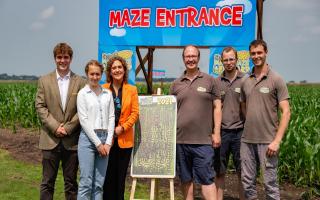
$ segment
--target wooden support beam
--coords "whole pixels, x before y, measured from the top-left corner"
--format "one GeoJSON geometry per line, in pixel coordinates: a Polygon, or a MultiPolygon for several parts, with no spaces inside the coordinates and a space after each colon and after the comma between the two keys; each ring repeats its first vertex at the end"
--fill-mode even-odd
{"type": "Polygon", "coordinates": [[[257,29],[257,39],[263,39],[262,27],[263,17],[263,6],[264,0],[258,0],[257,3],[257,14],[258,18],[257,29]]]}
{"type": "MultiPolygon", "coordinates": [[[[151,85],[148,81],[148,76],[145,68],[144,65],[143,58],[142,60],[141,54],[139,48],[140,47],[136,47],[136,50],[137,54],[140,64],[142,70],[146,81],[148,90],[146,91],[152,91],[152,78],[151,81],[151,85]]],[[[149,63],[149,51],[145,58],[148,60],[149,63]]],[[[152,94],[151,92],[150,94],[152,94]]]]}
{"type": "MultiPolygon", "coordinates": [[[[136,69],[135,73],[136,77],[142,68],[141,65],[141,64],[139,64],[136,69]]],[[[144,65],[147,61],[148,60],[148,56],[147,55],[142,59],[143,65],[144,67],[144,65]]]]}
{"type": "Polygon", "coordinates": [[[153,48],[149,48],[148,51],[148,76],[147,81],[149,86],[150,85],[150,87],[148,87],[148,89],[147,93],[149,94],[153,94],[153,74],[152,76],[153,68],[153,53],[155,49],[153,48]]]}

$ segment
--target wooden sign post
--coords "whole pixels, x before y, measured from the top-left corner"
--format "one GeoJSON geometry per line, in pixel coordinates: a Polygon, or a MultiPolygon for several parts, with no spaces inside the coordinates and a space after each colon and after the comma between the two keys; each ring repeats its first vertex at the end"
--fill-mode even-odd
{"type": "Polygon", "coordinates": [[[157,199],[158,195],[157,179],[162,178],[170,179],[170,199],[174,200],[174,185],[173,178],[175,177],[176,149],[176,131],[177,109],[176,98],[170,95],[168,96],[139,96],[139,102],[140,110],[139,119],[135,126],[135,143],[133,149],[133,155],[131,167],[131,175],[133,179],[132,187],[130,196],[130,200],[133,200],[137,181],[137,178],[150,178],[151,182],[150,199],[157,199]]]}

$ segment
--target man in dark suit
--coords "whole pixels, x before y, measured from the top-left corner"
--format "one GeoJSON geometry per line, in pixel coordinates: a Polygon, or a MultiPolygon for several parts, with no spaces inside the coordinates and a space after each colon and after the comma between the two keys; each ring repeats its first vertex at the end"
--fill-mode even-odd
{"type": "Polygon", "coordinates": [[[40,200],[53,199],[54,187],[60,161],[62,162],[62,167],[64,179],[65,197],[68,200],[76,199],[78,187],[76,182],[78,169],[77,146],[80,131],[80,127],[76,105],[77,93],[85,84],[85,80],[79,76],[70,71],[70,64],[72,60],[73,52],[71,47],[65,43],[60,43],[55,46],[53,52],[56,65],[56,70],[48,74],[41,77],[38,82],[38,86],[35,103],[37,112],[42,123],[42,127],[40,135],[39,147],[42,151],[42,164],[43,168],[42,181],[40,188],[40,200]]]}

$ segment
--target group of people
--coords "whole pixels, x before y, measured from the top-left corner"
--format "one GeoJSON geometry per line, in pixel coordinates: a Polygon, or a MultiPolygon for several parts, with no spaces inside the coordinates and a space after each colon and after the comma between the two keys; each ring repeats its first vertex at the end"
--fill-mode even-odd
{"type": "Polygon", "coordinates": [[[55,182],[60,162],[62,166],[64,180],[65,198],[69,200],[81,200],[98,199],[119,200],[124,199],[125,179],[133,145],[133,127],[139,115],[138,96],[137,87],[127,84],[127,62],[117,55],[109,59],[106,70],[108,83],[103,85],[99,84],[105,68],[96,60],[90,60],[85,67],[86,80],[70,71],[70,66],[73,56],[73,49],[67,43],[58,43],[54,48],[53,53],[56,66],[55,70],[39,79],[35,103],[36,109],[43,126],[41,130],[39,146],[42,151],[42,180],[40,188],[40,200],[53,200],[55,182]],[[79,188],[77,181],[78,166],[80,169],[79,188]]]}
{"type": "Polygon", "coordinates": [[[256,187],[256,180],[260,169],[263,177],[266,199],[280,200],[279,186],[277,182],[277,169],[279,148],[290,118],[290,111],[288,90],[285,82],[266,62],[268,50],[266,42],[262,40],[253,40],[249,46],[249,53],[254,66],[249,76],[244,74],[237,68],[237,51],[231,46],[224,48],[221,54],[221,61],[224,67],[223,73],[216,79],[199,70],[200,49],[190,44],[183,49],[182,56],[186,69],[182,76],[174,81],[170,89],[170,93],[176,96],[178,109],[177,118],[177,171],[181,180],[184,199],[188,200],[193,199],[194,184],[200,184],[203,198],[207,200],[219,200],[223,199],[224,186],[229,157],[233,155],[233,163],[239,178],[238,188],[240,199],[258,199],[256,187]],[[280,119],[278,115],[279,109],[281,113],[280,119]]]}
{"type": "MultiPolygon", "coordinates": [[[[186,200],[193,199],[194,184],[200,184],[203,198],[207,200],[218,200],[223,199],[224,182],[230,153],[233,157],[233,163],[239,178],[239,199],[257,199],[256,183],[259,167],[262,171],[263,179],[266,192],[266,199],[281,199],[277,179],[277,168],[279,147],[290,119],[289,95],[285,82],[266,62],[268,48],[264,40],[253,40],[248,48],[254,67],[249,75],[243,74],[237,67],[237,51],[230,46],[223,49],[221,55],[224,71],[217,79],[199,70],[200,49],[190,44],[183,49],[182,56],[186,69],[180,78],[176,79],[170,87],[170,94],[175,95],[177,99],[177,140],[176,152],[177,171],[182,184],[183,195],[186,200]],[[282,112],[278,118],[278,110],[282,112]]],[[[90,60],[85,67],[86,80],[70,71],[73,54],[72,48],[67,43],[60,43],[55,46],[53,53],[56,66],[55,70],[39,79],[35,105],[42,124],[39,147],[42,151],[42,182],[40,188],[40,199],[53,199],[55,181],[61,160],[63,173],[66,199],[104,199],[113,200],[124,199],[125,180],[134,141],[133,127],[139,116],[138,96],[137,87],[127,84],[127,63],[122,57],[114,56],[108,59],[106,73],[107,83],[103,85],[98,84],[105,70],[101,63],[95,60],[90,60]],[[77,182],[78,165],[80,169],[79,188],[77,182]]]]}

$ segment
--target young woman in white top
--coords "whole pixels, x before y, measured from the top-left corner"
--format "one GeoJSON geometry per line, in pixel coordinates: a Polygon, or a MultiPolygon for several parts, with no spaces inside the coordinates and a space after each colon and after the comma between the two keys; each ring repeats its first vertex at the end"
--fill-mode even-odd
{"type": "Polygon", "coordinates": [[[103,188],[108,162],[108,157],[112,143],[114,128],[115,117],[114,116],[114,106],[112,94],[109,90],[102,88],[99,84],[103,71],[103,67],[97,60],[92,60],[87,63],[85,70],[88,81],[88,83],[84,88],[79,91],[77,99],[77,107],[79,119],[82,128],[81,129],[78,146],[78,153],[80,172],[80,178],[78,194],[78,200],[90,199],[95,200],[101,200],[103,195],[103,188]]]}

